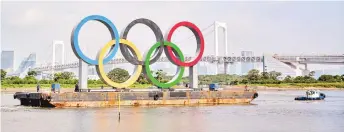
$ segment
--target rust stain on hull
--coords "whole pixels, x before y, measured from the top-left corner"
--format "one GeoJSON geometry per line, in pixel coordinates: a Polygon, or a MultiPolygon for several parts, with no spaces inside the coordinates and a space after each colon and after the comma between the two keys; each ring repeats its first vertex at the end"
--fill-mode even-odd
{"type": "Polygon", "coordinates": [[[176,92],[172,92],[166,91],[168,92],[122,92],[112,92],[86,93],[64,93],[54,96],[50,103],[57,107],[111,107],[120,105],[125,106],[139,106],[162,105],[190,105],[213,104],[242,104],[249,103],[255,98],[256,91],[242,91],[198,91],[176,92]],[[118,98],[121,97],[121,101],[119,103],[118,98]]]}
{"type": "MultiPolygon", "coordinates": [[[[120,105],[125,106],[143,106],[162,105],[187,105],[189,106],[207,104],[215,104],[213,105],[222,104],[246,104],[250,103],[253,99],[215,99],[210,102],[208,99],[194,99],[190,100],[160,100],[156,101],[152,100],[141,100],[131,101],[127,100],[121,101],[120,105]]],[[[81,102],[52,102],[50,103],[56,107],[115,107],[119,105],[118,102],[113,103],[112,101],[85,101],[81,102]]]]}
{"type": "Polygon", "coordinates": [[[21,100],[21,104],[22,103],[30,105],[34,105],[60,107],[112,107],[120,105],[125,106],[140,106],[163,105],[189,105],[216,104],[242,104],[249,103],[258,96],[257,92],[253,91],[231,91],[225,90],[223,91],[167,91],[137,92],[76,92],[54,93],[44,94],[46,93],[25,93],[25,96],[22,96],[22,93],[18,93],[17,98],[21,100]],[[119,103],[119,97],[121,101],[119,103]]]}

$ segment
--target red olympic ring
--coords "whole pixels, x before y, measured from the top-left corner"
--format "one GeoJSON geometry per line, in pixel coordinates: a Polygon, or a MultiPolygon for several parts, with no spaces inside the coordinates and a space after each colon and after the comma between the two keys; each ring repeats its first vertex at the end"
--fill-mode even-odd
{"type": "Polygon", "coordinates": [[[177,23],[173,26],[168,34],[167,39],[167,41],[171,42],[171,39],[172,35],[176,29],[182,26],[186,27],[192,30],[192,29],[199,35],[200,43],[200,48],[198,52],[199,52],[197,56],[193,61],[189,62],[181,62],[173,53],[171,47],[167,46],[167,52],[168,54],[171,58],[173,62],[179,66],[190,67],[196,65],[197,63],[202,57],[204,50],[204,39],[203,35],[198,27],[192,23],[185,21],[177,23]]]}

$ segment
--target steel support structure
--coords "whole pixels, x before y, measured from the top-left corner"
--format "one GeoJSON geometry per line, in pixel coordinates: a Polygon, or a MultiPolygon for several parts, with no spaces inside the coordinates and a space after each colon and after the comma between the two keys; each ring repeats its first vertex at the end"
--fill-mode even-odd
{"type": "MultiPolygon", "coordinates": [[[[227,34],[227,27],[226,23],[215,21],[214,23],[215,39],[214,37],[215,43],[215,56],[219,56],[218,45],[219,45],[218,38],[219,37],[218,34],[219,28],[222,28],[224,32],[224,36],[226,37],[224,37],[225,43],[224,41],[225,49],[224,48],[225,55],[223,56],[228,56],[228,45],[227,41],[228,43],[227,34]]],[[[218,64],[216,64],[215,75],[218,74],[218,64]]],[[[227,64],[224,64],[224,65],[225,70],[223,71],[227,72],[226,68],[227,64]]],[[[225,74],[227,74],[226,72],[225,74]]]]}
{"type": "MultiPolygon", "coordinates": [[[[62,64],[64,64],[64,60],[65,58],[64,57],[65,53],[64,46],[64,42],[62,41],[53,41],[53,50],[52,48],[53,52],[52,65],[52,67],[56,66],[55,65],[56,57],[55,53],[56,55],[56,46],[61,45],[62,47],[62,64]]],[[[53,76],[54,74],[54,68],[52,68],[51,72],[52,74],[53,76]]]]}

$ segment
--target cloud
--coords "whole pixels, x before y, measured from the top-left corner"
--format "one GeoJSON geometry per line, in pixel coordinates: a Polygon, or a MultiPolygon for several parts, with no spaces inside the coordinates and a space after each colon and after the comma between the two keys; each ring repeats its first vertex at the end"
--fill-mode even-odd
{"type": "Polygon", "coordinates": [[[26,27],[40,25],[38,24],[45,23],[43,22],[48,20],[44,18],[46,18],[47,17],[45,13],[41,10],[37,8],[30,8],[23,12],[23,14],[15,15],[10,16],[10,18],[8,18],[8,22],[11,26],[12,25],[20,27],[26,27]]]}

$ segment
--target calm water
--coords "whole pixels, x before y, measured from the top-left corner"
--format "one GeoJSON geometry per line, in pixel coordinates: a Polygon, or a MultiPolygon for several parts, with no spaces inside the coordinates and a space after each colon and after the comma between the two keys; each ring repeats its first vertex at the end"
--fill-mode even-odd
{"type": "Polygon", "coordinates": [[[121,119],[119,123],[118,118],[118,113],[117,108],[77,108],[55,109],[47,109],[18,106],[19,101],[13,99],[12,94],[2,94],[1,101],[1,128],[2,132],[100,132],[303,132],[344,132],[344,91],[323,91],[327,96],[326,101],[308,102],[298,102],[293,100],[295,96],[304,94],[304,91],[281,91],[277,92],[269,91],[262,91],[257,99],[252,102],[252,105],[232,105],[210,106],[188,107],[169,107],[139,108],[121,107],[121,119]]]}

